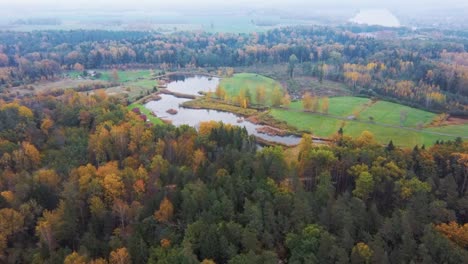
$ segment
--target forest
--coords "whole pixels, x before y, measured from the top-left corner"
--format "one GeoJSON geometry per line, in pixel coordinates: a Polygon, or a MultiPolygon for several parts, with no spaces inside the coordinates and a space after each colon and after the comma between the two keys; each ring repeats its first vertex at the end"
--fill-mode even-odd
{"type": "Polygon", "coordinates": [[[460,139],[438,143],[431,147],[397,148],[391,142],[386,146],[376,143],[371,133],[365,132],[353,139],[337,131],[332,142],[325,144],[315,144],[309,135],[304,135],[296,154],[279,146],[259,148],[254,138],[241,128],[214,122],[201,123],[198,131],[189,126],[150,125],[116,99],[99,91],[91,96],[68,90],[61,96],[44,95],[0,103],[0,263],[296,263],[466,263],[468,259],[467,189],[468,173],[468,144],[460,139]]]}
{"type": "MultiPolygon", "coordinates": [[[[346,120],[356,107],[363,110],[361,126],[378,125],[392,109],[405,106],[383,130],[403,130],[405,121],[414,125],[451,116],[464,120],[468,115],[468,45],[465,32],[375,28],[352,25],[339,27],[283,27],[260,33],[210,33],[198,31],[161,34],[156,32],[81,30],[15,32],[0,30],[0,263],[128,264],[133,263],[171,264],[316,263],[468,263],[468,142],[462,136],[448,140],[438,140],[433,144],[402,147],[391,140],[384,144],[366,130],[353,138],[343,125],[323,141],[312,138],[314,128],[308,120],[300,124],[298,116],[316,117],[330,114],[346,120]],[[226,75],[215,90],[202,94],[186,104],[204,103],[239,111],[260,113],[271,106],[273,124],[288,125],[279,118],[287,116],[292,124],[305,126],[299,145],[263,144],[244,127],[214,122],[201,122],[197,128],[185,125],[177,126],[164,122],[136,99],[152,95],[163,87],[162,73],[202,69],[210,73],[207,78],[226,75]],[[79,88],[22,93],[19,88],[65,79],[80,82],[79,88]],[[294,85],[299,75],[322,89],[324,83],[337,90],[345,90],[347,96],[338,97],[317,95],[313,88],[294,85]],[[259,71],[277,67],[287,79],[278,80],[259,71]],[[368,36],[376,29],[394,37],[381,38],[368,36]],[[100,83],[92,83],[89,75],[96,71],[101,75],[100,83]],[[128,97],[116,96],[104,89],[113,87],[128,97]],[[124,86],[139,82],[139,89],[124,86]]],[[[426,133],[422,126],[417,132],[426,133]]]]}
{"type": "MultiPolygon", "coordinates": [[[[132,68],[156,66],[165,70],[185,68],[193,68],[242,67],[254,65],[270,66],[287,62],[292,78],[294,69],[302,69],[303,74],[324,80],[331,80],[345,83],[353,88],[354,95],[371,96],[394,100],[399,103],[440,113],[444,112],[457,116],[466,116],[468,101],[468,57],[466,52],[468,43],[460,32],[408,32],[404,30],[395,30],[396,37],[384,38],[374,38],[367,35],[373,28],[361,27],[290,27],[275,29],[262,33],[237,33],[178,32],[169,34],[161,34],[153,32],[101,31],[82,30],[66,31],[0,32],[0,90],[40,80],[58,78],[63,71],[105,68],[132,68]],[[446,35],[440,38],[427,36],[439,34],[446,35]]],[[[3,100],[9,100],[8,95],[3,100]]]]}

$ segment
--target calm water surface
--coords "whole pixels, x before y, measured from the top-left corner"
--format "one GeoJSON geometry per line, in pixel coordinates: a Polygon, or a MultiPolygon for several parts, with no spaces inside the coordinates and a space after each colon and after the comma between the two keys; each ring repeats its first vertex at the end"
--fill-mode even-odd
{"type": "MultiPolygon", "coordinates": [[[[254,135],[271,142],[275,142],[290,145],[295,145],[299,143],[301,137],[293,136],[274,136],[258,133],[256,129],[263,126],[246,121],[238,123],[240,117],[232,113],[218,111],[214,110],[198,109],[189,109],[178,106],[191,99],[179,98],[166,94],[161,94],[161,100],[148,102],[145,106],[152,111],[159,117],[164,119],[171,120],[174,125],[179,126],[184,124],[198,128],[200,122],[213,121],[221,121],[226,124],[236,125],[246,128],[249,134],[254,135]],[[175,109],[179,112],[173,116],[165,112],[170,109],[175,109]]],[[[216,87],[219,83],[219,78],[209,78],[205,76],[192,76],[183,78],[179,77],[171,77],[174,79],[168,84],[167,89],[174,92],[193,95],[198,95],[199,91],[207,92],[210,91],[215,91],[216,87]]]]}

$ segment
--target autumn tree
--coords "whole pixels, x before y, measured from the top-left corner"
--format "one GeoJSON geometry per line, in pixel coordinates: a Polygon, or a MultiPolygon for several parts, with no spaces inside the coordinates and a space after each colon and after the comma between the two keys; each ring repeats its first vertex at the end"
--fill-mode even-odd
{"type": "Polygon", "coordinates": [[[10,208],[2,208],[0,211],[0,257],[3,252],[4,246],[2,246],[2,240],[5,245],[9,237],[14,234],[20,231],[24,228],[24,216],[15,210],[10,208]]]}
{"type": "Polygon", "coordinates": [[[319,111],[319,98],[316,96],[312,96],[312,111],[316,113],[319,111]]]}
{"type": "Polygon", "coordinates": [[[195,170],[195,173],[202,164],[206,161],[205,153],[201,150],[199,149],[195,151],[193,155],[192,168],[194,172],[195,170]]]}
{"type": "Polygon", "coordinates": [[[13,151],[13,153],[12,158],[15,163],[15,167],[20,170],[22,169],[24,170],[28,170],[36,168],[40,165],[41,160],[40,153],[36,147],[32,144],[26,141],[21,143],[21,148],[18,150],[13,151]]]}
{"type": "Polygon", "coordinates": [[[289,108],[289,107],[291,103],[291,98],[289,94],[290,93],[286,93],[282,99],[282,101],[281,105],[285,108],[289,108]]]}
{"type": "Polygon", "coordinates": [[[246,88],[242,88],[239,93],[238,98],[238,104],[243,108],[247,108],[249,106],[250,102],[250,100],[248,94],[248,89],[246,88]]]}
{"type": "Polygon", "coordinates": [[[369,146],[377,144],[376,140],[375,140],[374,136],[371,132],[367,131],[363,131],[360,136],[356,139],[356,143],[357,142],[359,146],[369,146]]]}
{"type": "Polygon", "coordinates": [[[83,72],[85,68],[84,67],[83,65],[77,62],[77,63],[74,64],[73,68],[74,70],[79,72],[83,72]]]}
{"type": "Polygon", "coordinates": [[[362,242],[359,242],[353,247],[351,255],[351,262],[354,263],[363,263],[367,264],[370,263],[373,255],[374,254],[372,249],[366,244],[362,242]]]}
{"type": "Polygon", "coordinates": [[[120,225],[122,229],[125,228],[125,224],[126,224],[130,208],[127,203],[119,199],[116,199],[112,207],[112,211],[120,220],[120,225]]]}
{"type": "Polygon", "coordinates": [[[132,264],[131,259],[128,251],[127,248],[123,247],[121,248],[119,248],[111,252],[109,258],[109,263],[116,264],[132,264]]]}
{"type": "Polygon", "coordinates": [[[48,135],[50,130],[54,125],[54,121],[51,118],[47,117],[45,118],[44,118],[41,124],[41,130],[44,134],[48,135]]]}
{"type": "Polygon", "coordinates": [[[328,114],[329,108],[329,99],[328,97],[324,97],[322,100],[321,109],[322,107],[322,113],[327,114],[328,114]]]}
{"type": "Polygon", "coordinates": [[[466,249],[468,246],[468,224],[466,223],[461,225],[454,221],[452,221],[448,223],[442,223],[438,225],[435,225],[435,229],[441,233],[447,238],[452,241],[459,246],[466,249]]]}
{"type": "Polygon", "coordinates": [[[65,209],[65,205],[62,201],[57,209],[53,210],[54,211],[45,210],[42,217],[38,221],[36,227],[36,234],[39,238],[41,243],[45,245],[49,251],[53,251],[57,247],[57,243],[60,238],[61,240],[60,233],[64,225],[64,220],[63,220],[65,209]]]}
{"type": "Polygon", "coordinates": [[[174,211],[173,205],[167,197],[166,197],[161,201],[159,209],[154,214],[155,219],[160,222],[166,223],[170,221],[172,219],[174,211]]]}
{"type": "Polygon", "coordinates": [[[35,175],[34,174],[34,179],[37,183],[42,184],[51,188],[57,188],[60,182],[60,178],[58,174],[53,170],[47,169],[42,169],[38,171],[37,171],[35,175]]]}
{"type": "Polygon", "coordinates": [[[306,92],[303,96],[302,101],[304,111],[310,111],[312,110],[313,100],[312,94],[310,92],[306,92]]]}
{"type": "Polygon", "coordinates": [[[226,91],[224,87],[220,85],[219,84],[216,88],[215,94],[218,99],[223,100],[225,99],[226,95],[226,91]]]}
{"type": "Polygon", "coordinates": [[[119,162],[119,164],[121,164],[128,151],[128,146],[130,139],[128,133],[130,129],[130,128],[128,124],[125,123],[120,125],[114,126],[111,127],[110,134],[111,146],[115,147],[114,148],[114,152],[113,150],[112,153],[117,153],[119,162]]]}
{"type": "Polygon", "coordinates": [[[261,85],[259,85],[258,87],[257,85],[255,92],[256,100],[257,104],[264,105],[265,105],[266,101],[266,90],[265,86],[261,85]]]}
{"type": "Polygon", "coordinates": [[[276,86],[273,90],[272,94],[271,95],[271,103],[273,107],[277,107],[281,105],[281,102],[283,97],[283,93],[282,89],[278,86],[276,86]]]}
{"type": "Polygon", "coordinates": [[[81,255],[75,251],[65,257],[64,264],[87,264],[87,257],[82,255],[81,255]]]}

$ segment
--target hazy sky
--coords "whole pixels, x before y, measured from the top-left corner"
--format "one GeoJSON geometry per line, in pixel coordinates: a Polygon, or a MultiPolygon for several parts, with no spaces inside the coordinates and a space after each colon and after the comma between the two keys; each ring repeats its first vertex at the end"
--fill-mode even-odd
{"type": "Polygon", "coordinates": [[[73,0],[0,0],[0,8],[23,8],[27,9],[40,7],[49,8],[83,8],[88,9],[101,8],[105,7],[112,8],[130,8],[134,9],[157,8],[168,8],[193,6],[197,7],[206,6],[224,7],[235,6],[242,6],[255,8],[262,7],[300,7],[353,7],[357,8],[364,7],[382,7],[395,8],[399,7],[404,8],[409,6],[413,7],[417,6],[426,8],[431,7],[435,8],[440,7],[453,7],[468,6],[467,0],[394,0],[390,1],[374,0],[229,0],[225,1],[221,0],[73,0]]]}

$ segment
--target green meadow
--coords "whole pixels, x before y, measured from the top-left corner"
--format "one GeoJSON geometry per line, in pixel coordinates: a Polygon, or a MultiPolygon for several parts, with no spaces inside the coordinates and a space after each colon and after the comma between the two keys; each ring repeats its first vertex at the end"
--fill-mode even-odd
{"type": "Polygon", "coordinates": [[[234,77],[226,78],[222,79],[219,85],[225,89],[227,93],[230,97],[238,96],[241,90],[244,89],[248,90],[250,94],[252,99],[252,103],[257,103],[256,98],[256,89],[262,86],[265,87],[267,101],[270,105],[268,98],[270,98],[272,93],[275,88],[281,88],[281,84],[273,79],[261,75],[250,73],[240,73],[233,76],[234,77]]]}
{"type": "Polygon", "coordinates": [[[392,140],[397,145],[411,147],[417,145],[432,145],[438,140],[452,140],[458,137],[466,137],[468,134],[468,125],[455,125],[439,127],[425,127],[417,130],[417,125],[426,126],[436,117],[436,114],[390,102],[382,101],[373,102],[369,99],[357,97],[334,97],[330,99],[328,115],[317,113],[303,112],[302,102],[298,101],[291,104],[290,109],[272,109],[270,113],[273,117],[281,121],[284,121],[302,131],[306,131],[321,137],[327,137],[337,132],[342,126],[345,134],[356,137],[366,130],[373,133],[378,142],[385,144],[392,140]],[[356,115],[356,120],[348,120],[348,117],[356,115]],[[369,117],[374,118],[372,123],[369,117]]]}

